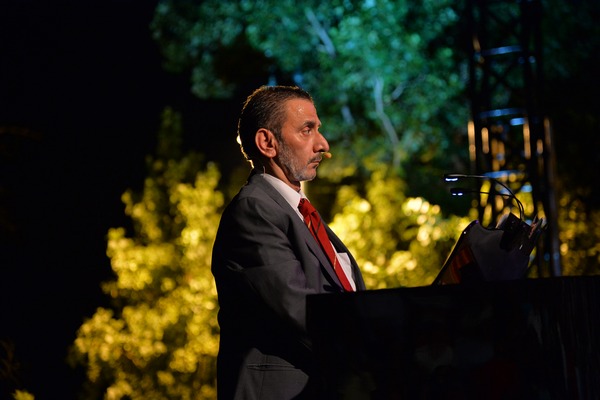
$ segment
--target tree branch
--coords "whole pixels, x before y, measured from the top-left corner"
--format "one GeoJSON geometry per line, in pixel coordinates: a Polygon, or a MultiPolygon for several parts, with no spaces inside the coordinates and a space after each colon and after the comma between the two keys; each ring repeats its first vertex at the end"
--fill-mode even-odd
{"type": "Polygon", "coordinates": [[[321,24],[312,10],[313,9],[307,8],[305,10],[305,15],[313,28],[314,28],[317,34],[324,46],[327,52],[332,58],[336,56],[336,52],[335,47],[325,28],[321,24]]]}
{"type": "Polygon", "coordinates": [[[383,91],[384,84],[382,77],[375,77],[374,80],[373,96],[375,104],[375,111],[382,125],[384,131],[387,135],[392,145],[393,165],[397,169],[400,165],[400,156],[399,141],[397,133],[390,119],[384,110],[383,91]]]}

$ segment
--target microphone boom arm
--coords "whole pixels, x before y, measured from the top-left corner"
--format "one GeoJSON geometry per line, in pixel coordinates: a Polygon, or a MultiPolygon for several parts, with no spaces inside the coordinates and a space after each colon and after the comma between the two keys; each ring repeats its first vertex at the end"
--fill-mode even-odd
{"type": "MultiPolygon", "coordinates": [[[[505,189],[509,194],[497,193],[502,196],[506,196],[514,200],[517,204],[519,211],[520,220],[524,220],[525,215],[523,203],[518,199],[514,193],[507,185],[500,181],[492,177],[481,175],[453,174],[444,174],[444,180],[448,182],[455,182],[461,179],[474,179],[487,180],[499,185],[505,189]]],[[[462,189],[454,188],[450,190],[453,195],[461,195],[467,192],[477,193],[484,194],[493,195],[493,193],[477,191],[475,190],[468,190],[462,189]]]]}

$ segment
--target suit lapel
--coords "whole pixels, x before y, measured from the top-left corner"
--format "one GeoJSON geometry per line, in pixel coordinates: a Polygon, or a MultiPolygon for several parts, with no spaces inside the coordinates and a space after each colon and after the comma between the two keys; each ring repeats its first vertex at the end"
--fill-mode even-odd
{"type": "MultiPolygon", "coordinates": [[[[330,277],[341,285],[337,276],[333,268],[326,255],[314,238],[305,224],[299,217],[297,213],[285,199],[271,184],[261,177],[259,173],[253,172],[248,179],[248,184],[260,187],[262,191],[280,206],[290,217],[292,223],[302,225],[297,230],[301,232],[303,239],[312,253],[316,256],[330,277]]],[[[325,225],[329,237],[332,238],[332,232],[327,225],[325,225]]],[[[335,249],[339,248],[339,239],[333,235],[338,240],[334,245],[335,249]]],[[[344,249],[346,248],[342,245],[344,249]]]]}

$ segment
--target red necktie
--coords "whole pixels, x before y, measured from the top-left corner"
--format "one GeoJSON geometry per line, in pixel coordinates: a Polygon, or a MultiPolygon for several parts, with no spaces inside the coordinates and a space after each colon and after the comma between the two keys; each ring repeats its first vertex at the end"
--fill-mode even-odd
{"type": "Polygon", "coordinates": [[[298,207],[304,218],[304,220],[316,241],[318,242],[332,264],[333,268],[345,291],[354,291],[346,276],[328,237],[324,226],[320,217],[316,210],[307,199],[302,198],[298,207]]]}

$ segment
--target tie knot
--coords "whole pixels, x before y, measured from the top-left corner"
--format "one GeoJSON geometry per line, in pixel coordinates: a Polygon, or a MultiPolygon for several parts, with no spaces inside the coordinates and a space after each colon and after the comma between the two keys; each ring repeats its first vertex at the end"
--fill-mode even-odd
{"type": "Polygon", "coordinates": [[[315,212],[316,212],[316,210],[309,201],[305,198],[301,198],[298,207],[302,215],[306,217],[307,216],[315,212]]]}

